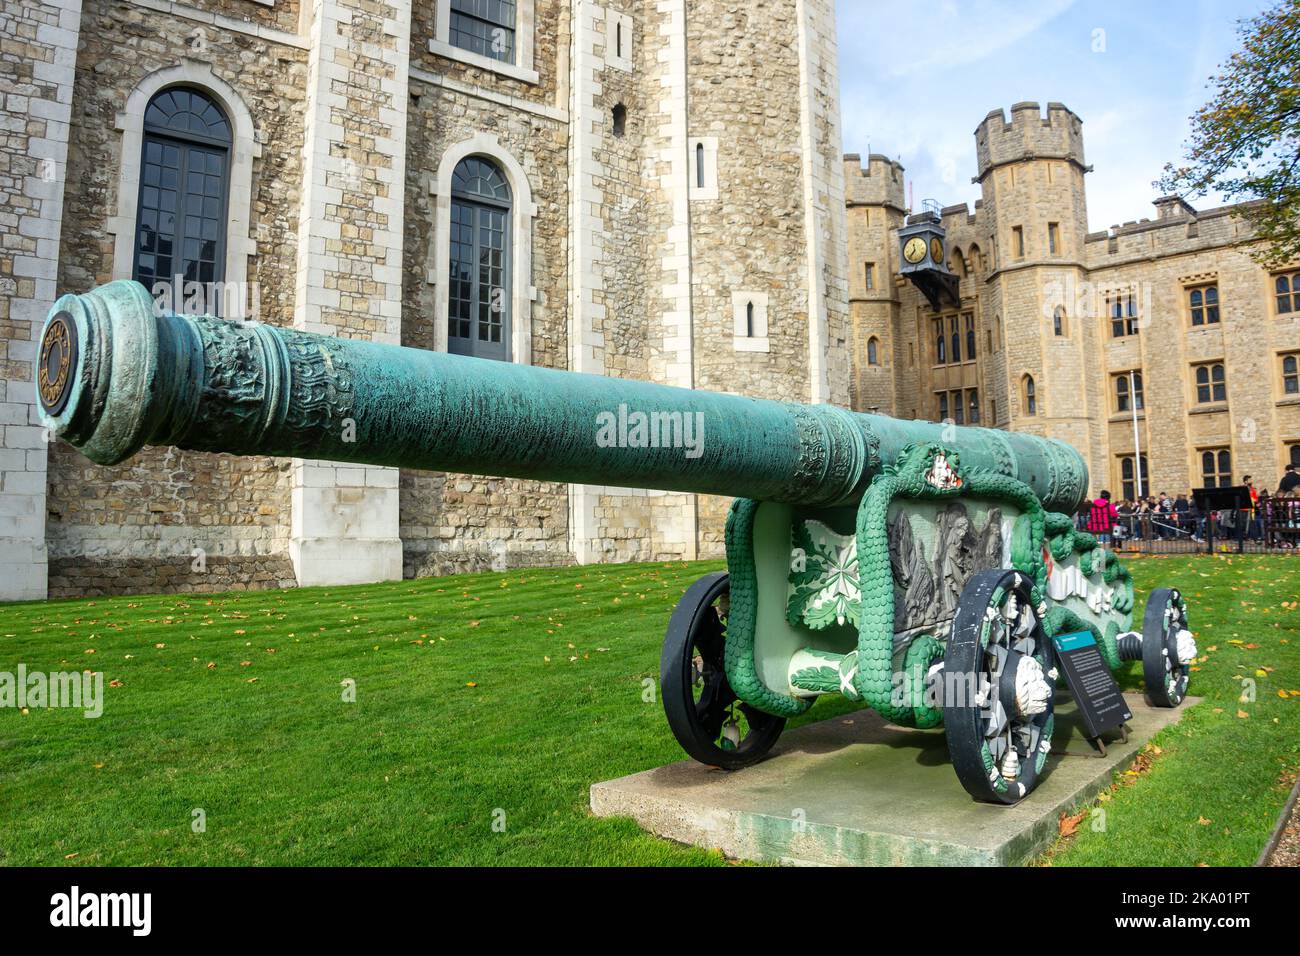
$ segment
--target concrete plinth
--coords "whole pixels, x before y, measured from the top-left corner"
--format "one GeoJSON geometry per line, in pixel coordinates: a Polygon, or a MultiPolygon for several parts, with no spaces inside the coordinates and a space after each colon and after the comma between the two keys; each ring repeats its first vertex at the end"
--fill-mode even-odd
{"type": "Polygon", "coordinates": [[[1185,708],[1200,701],[1195,697],[1173,710],[1148,707],[1139,695],[1125,695],[1134,715],[1128,744],[1108,734],[1107,757],[1098,757],[1082,736],[1077,708],[1064,694],[1057,699],[1055,743],[1042,781],[1031,795],[1013,808],[977,803],[963,790],[950,764],[944,733],[898,728],[868,710],[787,731],[765,762],[731,774],[687,760],[592,786],[590,803],[596,816],[630,816],[649,832],[684,843],[717,850],[733,858],[806,865],[1018,865],[1038,855],[1057,835],[1059,815],[1093,798],[1158,730],[1178,720],[1185,708]]]}

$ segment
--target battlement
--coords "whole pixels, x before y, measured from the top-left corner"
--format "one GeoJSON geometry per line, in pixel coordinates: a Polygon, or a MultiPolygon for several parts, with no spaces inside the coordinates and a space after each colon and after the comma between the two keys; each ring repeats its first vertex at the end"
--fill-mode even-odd
{"type": "Polygon", "coordinates": [[[849,205],[884,205],[894,207],[901,211],[905,208],[905,178],[902,164],[883,155],[873,153],[868,156],[867,164],[863,164],[860,154],[845,154],[843,158],[845,178],[846,199],[849,205]]]}
{"type": "Polygon", "coordinates": [[[1081,119],[1060,102],[1048,102],[1045,117],[1038,102],[1022,102],[1012,105],[1010,122],[1002,109],[992,110],[975,130],[979,179],[990,170],[1007,163],[1036,158],[1064,159],[1085,167],[1081,119]]]}

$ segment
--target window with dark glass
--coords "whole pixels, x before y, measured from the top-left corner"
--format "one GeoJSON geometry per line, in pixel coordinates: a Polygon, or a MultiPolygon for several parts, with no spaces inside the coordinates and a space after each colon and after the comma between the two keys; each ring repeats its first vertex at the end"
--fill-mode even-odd
{"type": "Polygon", "coordinates": [[[962,318],[965,330],[966,348],[966,356],[968,361],[976,359],[976,335],[974,317],[973,313],[965,313],[962,318]]]}
{"type": "Polygon", "coordinates": [[[1280,275],[1275,278],[1275,297],[1276,313],[1280,315],[1295,312],[1300,312],[1300,273],[1288,275],[1280,275]]]}
{"type": "Polygon", "coordinates": [[[1300,394],[1300,354],[1290,354],[1282,356],[1282,372],[1283,390],[1285,394],[1290,395],[1300,394]]]}
{"type": "Polygon", "coordinates": [[[480,157],[468,157],[457,165],[452,176],[450,232],[449,305],[448,350],[453,353],[503,360],[509,360],[510,298],[508,292],[509,251],[509,226],[511,215],[511,196],[509,186],[500,170],[488,160],[480,157]]]}
{"type": "Polygon", "coordinates": [[[1132,293],[1114,295],[1107,298],[1107,313],[1110,319],[1112,328],[1112,337],[1120,337],[1137,334],[1138,330],[1138,321],[1136,296],[1132,293]]]}
{"type": "Polygon", "coordinates": [[[1289,463],[1300,469],[1300,444],[1294,444],[1289,447],[1289,463]]]}
{"type": "Polygon", "coordinates": [[[1189,293],[1189,306],[1192,326],[1199,326],[1220,323],[1219,298],[1217,284],[1193,289],[1189,293]]]}
{"type": "Polygon", "coordinates": [[[947,393],[943,392],[938,395],[939,414],[938,421],[947,421],[949,418],[949,401],[947,393]]]}
{"type": "Polygon", "coordinates": [[[226,211],[232,138],[229,120],[213,100],[195,88],[169,88],[155,95],[145,108],[133,277],[151,291],[157,283],[215,283],[224,281],[226,211]]]}
{"type": "Polygon", "coordinates": [[[936,319],[932,324],[935,340],[935,358],[936,364],[944,364],[946,361],[946,339],[944,321],[943,319],[936,319]]]}
{"type": "Polygon", "coordinates": [[[961,339],[957,316],[950,317],[950,362],[957,363],[961,361],[961,339]]]}
{"type": "Polygon", "coordinates": [[[449,38],[452,45],[501,62],[515,63],[516,5],[515,0],[450,0],[449,38]]]}
{"type": "Polygon", "coordinates": [[[1212,449],[1201,452],[1203,486],[1208,488],[1219,487],[1228,487],[1232,486],[1231,469],[1231,457],[1229,449],[1212,449]]]}
{"type": "Polygon", "coordinates": [[[1226,401],[1226,387],[1224,365],[1214,364],[1197,366],[1195,371],[1197,404],[1226,401]]]}
{"type": "Polygon", "coordinates": [[[1053,318],[1053,329],[1054,335],[1059,337],[1066,335],[1065,326],[1065,311],[1063,306],[1058,306],[1054,309],[1053,318]]]}
{"type": "Polygon", "coordinates": [[[971,389],[967,391],[968,413],[968,420],[970,424],[974,425],[979,423],[980,419],[978,389],[971,389]]]}
{"type": "Polygon", "coordinates": [[[874,336],[868,339],[867,350],[868,365],[879,365],[879,350],[878,341],[874,336]]]}
{"type": "Polygon", "coordinates": [[[1025,376],[1023,382],[1025,414],[1032,416],[1037,414],[1036,397],[1036,389],[1034,379],[1030,376],[1025,376]]]}
{"type": "Polygon", "coordinates": [[[1138,372],[1129,373],[1125,372],[1114,377],[1114,387],[1116,399],[1116,410],[1120,412],[1126,412],[1134,410],[1140,411],[1144,409],[1142,374],[1138,372]]]}
{"type": "MultiPolygon", "coordinates": [[[[1135,474],[1135,464],[1133,456],[1125,456],[1120,459],[1121,473],[1121,493],[1123,500],[1135,501],[1139,495],[1138,484],[1135,474]]],[[[1150,488],[1147,459],[1147,455],[1140,455],[1141,481],[1141,494],[1145,494],[1150,488]]]]}

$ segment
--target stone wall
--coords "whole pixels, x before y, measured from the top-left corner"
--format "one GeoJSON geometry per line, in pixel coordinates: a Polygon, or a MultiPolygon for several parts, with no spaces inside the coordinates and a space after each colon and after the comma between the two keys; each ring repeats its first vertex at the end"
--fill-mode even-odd
{"type": "MultiPolygon", "coordinates": [[[[84,11],[81,52],[78,56],[68,175],[79,187],[68,192],[59,285],[79,291],[124,275],[114,274],[114,239],[108,222],[118,212],[122,141],[118,118],[131,92],[151,74],[184,63],[198,64],[234,89],[252,116],[261,150],[252,163],[251,231],[258,244],[249,269],[263,320],[282,325],[292,322],[293,274],[303,136],[302,107],[305,95],[305,51],[249,32],[213,28],[197,37],[193,18],[109,0],[90,0],[84,11]]],[[[58,561],[59,593],[70,594],[110,579],[114,592],[150,592],[173,587],[179,568],[187,573],[197,549],[206,554],[209,567],[248,568],[248,580],[260,586],[273,583],[264,570],[287,553],[290,523],[290,489],[286,462],[148,448],[129,463],[113,468],[99,467],[65,445],[51,448],[48,502],[50,555],[58,561]],[[100,569],[119,563],[121,572],[107,579],[100,569]]]]}
{"type": "MultiPolygon", "coordinates": [[[[438,233],[446,228],[439,216],[436,192],[438,172],[449,149],[487,133],[492,138],[494,158],[511,157],[521,167],[537,211],[530,228],[531,286],[534,291],[528,316],[512,315],[512,321],[528,323],[531,364],[563,368],[568,366],[566,243],[569,222],[566,149],[569,141],[562,115],[549,108],[522,109],[416,77],[412,84],[412,103],[408,114],[406,180],[407,202],[402,341],[406,346],[438,348],[441,323],[445,322],[445,292],[435,280],[447,270],[440,257],[438,233]]],[[[568,562],[568,493],[564,485],[404,470],[400,482],[400,534],[403,544],[403,574],[410,576],[568,562]]],[[[539,26],[539,37],[558,25],[539,26]]]]}
{"type": "Polygon", "coordinates": [[[63,213],[74,64],[80,28],[80,0],[5,0],[0,7],[0,552],[0,599],[39,599],[46,596],[47,554],[45,515],[47,442],[36,413],[37,338],[43,317],[56,297],[55,281],[59,254],[59,226],[63,213]]]}
{"type": "MultiPolygon", "coordinates": [[[[520,1],[518,64],[496,65],[439,44],[438,25],[445,0],[275,0],[87,0],[81,15],[22,5],[80,29],[81,49],[74,62],[75,36],[56,35],[68,89],[51,94],[69,115],[66,200],[57,284],[76,292],[131,274],[143,107],[154,91],[179,82],[209,89],[229,110],[235,134],[226,279],[247,277],[247,303],[263,322],[431,349],[446,348],[447,177],[457,158],[478,153],[498,161],[515,187],[512,361],[793,400],[847,399],[849,360],[834,38],[827,0],[787,0],[759,7],[733,0],[520,1]],[[762,344],[736,345],[736,295],[762,294],[770,324],[762,344]],[[710,142],[709,183],[693,184],[693,144],[710,142]]],[[[150,448],[118,468],[103,468],[58,445],[43,480],[44,442],[23,448],[21,429],[35,421],[28,404],[5,412],[0,463],[7,511],[28,503],[31,581],[46,582],[34,557],[47,538],[59,594],[316,583],[587,560],[653,560],[721,554],[727,499],[632,489],[569,486],[293,460],[247,459],[150,448]]],[[[25,317],[1,316],[8,388],[30,377],[31,336],[54,294],[52,279],[36,298],[12,300],[25,317]]],[[[53,224],[38,236],[5,239],[7,250],[59,238],[53,224]]],[[[0,177],[24,163],[9,142],[0,177]]],[[[0,513],[0,530],[28,519],[0,513]]],[[[11,44],[0,55],[33,56],[11,44]]]]}

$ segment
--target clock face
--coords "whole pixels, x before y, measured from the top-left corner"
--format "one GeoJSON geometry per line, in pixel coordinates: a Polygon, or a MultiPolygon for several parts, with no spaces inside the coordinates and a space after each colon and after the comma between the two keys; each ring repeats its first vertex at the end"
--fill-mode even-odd
{"type": "Polygon", "coordinates": [[[926,251],[926,244],[924,239],[915,236],[907,240],[903,248],[903,255],[905,260],[909,263],[914,264],[919,262],[924,258],[926,251]]]}
{"type": "Polygon", "coordinates": [[[930,250],[931,258],[937,266],[942,266],[943,260],[943,246],[942,241],[937,237],[933,237],[930,243],[930,250]]]}

